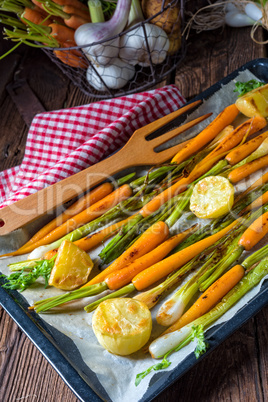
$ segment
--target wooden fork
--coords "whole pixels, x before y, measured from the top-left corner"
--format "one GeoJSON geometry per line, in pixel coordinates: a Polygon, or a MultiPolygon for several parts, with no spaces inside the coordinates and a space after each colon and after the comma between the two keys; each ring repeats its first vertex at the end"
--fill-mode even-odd
{"type": "Polygon", "coordinates": [[[184,146],[186,142],[179,144],[160,152],[155,152],[155,149],[164,143],[209,117],[211,113],[202,116],[187,123],[152,140],[147,141],[146,137],[184,113],[198,105],[202,101],[197,101],[185,106],[174,112],[135,131],[131,138],[121,150],[104,160],[84,170],[33,194],[10,205],[0,209],[0,235],[4,235],[29,223],[38,217],[74,198],[84,192],[103,181],[108,177],[130,167],[137,166],[161,164],[170,159],[184,146]]]}

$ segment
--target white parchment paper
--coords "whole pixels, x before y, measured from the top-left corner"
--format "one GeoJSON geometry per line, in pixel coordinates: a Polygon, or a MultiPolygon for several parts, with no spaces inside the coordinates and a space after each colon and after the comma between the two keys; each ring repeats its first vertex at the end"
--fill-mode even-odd
{"type": "MultiPolygon", "coordinates": [[[[135,386],[135,379],[136,375],[155,363],[151,357],[141,352],[136,353],[128,357],[121,357],[110,354],[99,345],[92,330],[91,323],[92,313],[88,314],[82,308],[94,299],[88,298],[76,302],[70,303],[64,312],[60,311],[45,314],[41,316],[44,321],[62,333],[73,341],[80,353],[84,362],[96,375],[112,402],[136,402],[142,399],[155,372],[153,372],[143,379],[138,387],[135,386]]],[[[213,111],[210,121],[225,107],[236,100],[237,96],[234,92],[235,82],[231,82],[206,101],[191,115],[191,119],[209,111],[213,111]]],[[[25,291],[23,295],[31,306],[34,301],[63,293],[55,288],[44,289],[41,283],[37,283],[32,288],[25,291]]],[[[259,292],[261,284],[253,289],[220,319],[215,325],[230,319],[242,307],[259,292]]],[[[193,343],[185,347],[180,352],[174,353],[169,358],[172,363],[164,373],[157,372],[158,376],[171,371],[194,350],[195,346],[193,343]]],[[[23,232],[17,232],[20,234],[0,238],[1,254],[9,250],[12,241],[12,249],[21,246],[22,236],[28,236],[23,232]]],[[[9,275],[7,264],[26,259],[22,257],[4,259],[0,260],[0,269],[2,273],[9,275]]],[[[160,303],[151,310],[154,322],[152,335],[154,336],[164,331],[156,324],[155,317],[160,303]]],[[[246,71],[237,76],[237,81],[246,81],[255,77],[250,72],[246,71]]],[[[240,184],[238,191],[248,186],[256,179],[255,175],[249,180],[240,184]]],[[[89,254],[93,260],[97,258],[100,248],[89,254]]],[[[200,131],[200,124],[197,129],[192,130],[192,134],[200,131]]],[[[208,123],[207,119],[201,126],[205,127],[208,123]]],[[[62,345],[57,345],[62,349],[62,345]]]]}

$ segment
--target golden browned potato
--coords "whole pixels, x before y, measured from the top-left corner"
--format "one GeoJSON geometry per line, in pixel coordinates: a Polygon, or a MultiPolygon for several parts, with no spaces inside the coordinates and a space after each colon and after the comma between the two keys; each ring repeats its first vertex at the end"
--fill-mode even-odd
{"type": "Polygon", "coordinates": [[[234,188],[227,178],[219,176],[209,176],[199,181],[194,187],[192,195],[190,199],[190,209],[197,217],[205,219],[212,218],[217,218],[229,212],[233,204],[234,200],[234,188]]]}
{"type": "Polygon", "coordinates": [[[87,282],[90,273],[93,267],[93,263],[91,259],[88,254],[73,243],[67,240],[64,240],[58,250],[57,256],[53,267],[51,273],[49,281],[49,285],[50,285],[63,290],[72,290],[77,288],[81,286],[87,282]]]}
{"type": "Polygon", "coordinates": [[[239,110],[243,114],[248,117],[253,117],[256,115],[260,115],[264,117],[268,117],[268,84],[257,88],[247,93],[236,100],[236,105],[239,110]]]}
{"type": "Polygon", "coordinates": [[[147,342],[149,340],[152,328],[152,320],[150,311],[145,303],[139,301],[131,298],[117,298],[113,299],[108,299],[100,303],[93,315],[92,320],[92,324],[93,330],[100,344],[111,353],[124,356],[134,353],[144,346],[147,342]]]}

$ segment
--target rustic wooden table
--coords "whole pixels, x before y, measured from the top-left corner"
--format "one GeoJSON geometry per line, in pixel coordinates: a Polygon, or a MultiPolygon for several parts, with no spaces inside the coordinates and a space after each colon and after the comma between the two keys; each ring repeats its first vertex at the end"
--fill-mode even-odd
{"type": "MultiPolygon", "coordinates": [[[[192,401],[205,402],[226,401],[265,401],[268,397],[268,305],[234,334],[163,393],[155,398],[155,402],[174,401],[179,400],[185,402],[192,401]]],[[[20,48],[0,62],[1,75],[0,82],[0,148],[1,152],[0,165],[1,170],[18,164],[22,161],[28,128],[23,118],[5,88],[18,77],[24,77],[47,111],[51,110],[84,104],[95,101],[79,91],[46,56],[41,50],[26,48],[20,48]]],[[[18,401],[75,402],[77,398],[37,349],[4,310],[0,307],[0,400],[4,402],[18,401]]],[[[254,43],[250,38],[250,28],[231,29],[231,28],[198,34],[192,34],[188,42],[187,56],[168,82],[175,82],[185,97],[190,99],[248,61],[261,57],[266,57],[265,47],[254,43]]],[[[9,46],[7,42],[0,39],[0,54],[4,53],[9,46]]],[[[262,40],[263,33],[260,29],[257,35],[262,40]]]]}

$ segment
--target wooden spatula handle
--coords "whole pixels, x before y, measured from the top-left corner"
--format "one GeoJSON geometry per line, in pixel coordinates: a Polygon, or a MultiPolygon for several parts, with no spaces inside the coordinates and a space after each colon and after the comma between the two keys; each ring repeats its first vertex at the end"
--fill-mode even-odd
{"type": "Polygon", "coordinates": [[[106,159],[96,164],[59,182],[54,184],[1,209],[0,210],[0,235],[6,234],[32,221],[38,217],[52,210],[56,207],[65,203],[73,198],[103,181],[112,175],[117,173],[123,169],[130,166],[132,161],[127,161],[122,148],[122,150],[106,159]]]}

